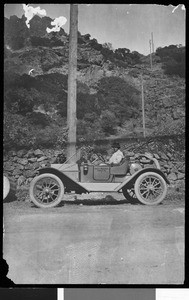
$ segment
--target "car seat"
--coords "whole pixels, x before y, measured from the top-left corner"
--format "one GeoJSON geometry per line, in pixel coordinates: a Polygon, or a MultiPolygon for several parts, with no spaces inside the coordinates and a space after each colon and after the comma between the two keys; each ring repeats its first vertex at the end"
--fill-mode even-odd
{"type": "Polygon", "coordinates": [[[119,164],[112,166],[111,166],[110,170],[110,174],[117,175],[126,175],[128,171],[129,167],[129,161],[130,163],[129,157],[124,157],[119,164]]]}

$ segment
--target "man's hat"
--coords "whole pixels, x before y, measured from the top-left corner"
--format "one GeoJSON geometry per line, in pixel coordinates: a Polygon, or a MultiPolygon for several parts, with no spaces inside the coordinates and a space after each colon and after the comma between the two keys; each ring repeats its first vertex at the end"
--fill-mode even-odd
{"type": "Polygon", "coordinates": [[[112,148],[116,148],[120,149],[120,144],[117,142],[113,142],[112,147],[112,148]]]}

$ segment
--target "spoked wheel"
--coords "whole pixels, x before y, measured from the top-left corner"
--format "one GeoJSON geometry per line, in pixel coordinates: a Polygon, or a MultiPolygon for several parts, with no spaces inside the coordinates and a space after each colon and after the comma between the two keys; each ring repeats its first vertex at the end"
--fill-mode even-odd
{"type": "Polygon", "coordinates": [[[137,203],[139,202],[136,196],[134,188],[134,184],[132,184],[132,185],[124,187],[123,187],[122,191],[125,198],[129,201],[133,203],[137,203]]]}
{"type": "Polygon", "coordinates": [[[137,179],[134,187],[135,193],[139,201],[143,203],[144,204],[150,205],[154,205],[158,204],[163,201],[166,195],[167,191],[167,186],[165,181],[162,176],[156,173],[152,172],[147,172],[142,174],[141,174],[137,179]]]}
{"type": "Polygon", "coordinates": [[[61,201],[63,197],[64,193],[64,186],[60,178],[53,174],[47,173],[46,174],[42,174],[33,179],[30,186],[30,198],[35,205],[39,207],[46,208],[54,207],[58,205],[61,201]]]}

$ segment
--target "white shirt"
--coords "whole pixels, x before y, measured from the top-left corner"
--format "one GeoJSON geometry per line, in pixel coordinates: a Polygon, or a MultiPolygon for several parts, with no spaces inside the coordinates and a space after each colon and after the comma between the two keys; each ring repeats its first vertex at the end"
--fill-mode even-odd
{"type": "Polygon", "coordinates": [[[124,158],[124,156],[122,152],[118,149],[110,158],[109,161],[110,165],[111,163],[116,164],[117,164],[121,162],[122,158],[124,158]]]}

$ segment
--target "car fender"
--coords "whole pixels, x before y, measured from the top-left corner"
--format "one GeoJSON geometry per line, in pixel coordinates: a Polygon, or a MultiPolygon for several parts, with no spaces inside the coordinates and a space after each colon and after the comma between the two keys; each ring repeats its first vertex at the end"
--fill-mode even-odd
{"type": "Polygon", "coordinates": [[[57,169],[50,167],[45,167],[47,168],[43,168],[39,170],[38,171],[38,175],[40,175],[46,173],[50,173],[55,175],[61,179],[65,187],[65,190],[68,191],[74,191],[78,194],[86,193],[90,192],[85,188],[83,187],[76,181],[75,181],[65,174],[57,169]]]}
{"type": "Polygon", "coordinates": [[[128,186],[126,185],[132,182],[131,181],[134,183],[140,175],[146,172],[153,172],[158,174],[161,175],[168,185],[169,184],[171,183],[169,181],[163,172],[159,169],[155,168],[144,168],[136,172],[131,176],[129,177],[116,188],[116,191],[120,191],[124,186],[128,186]]]}

